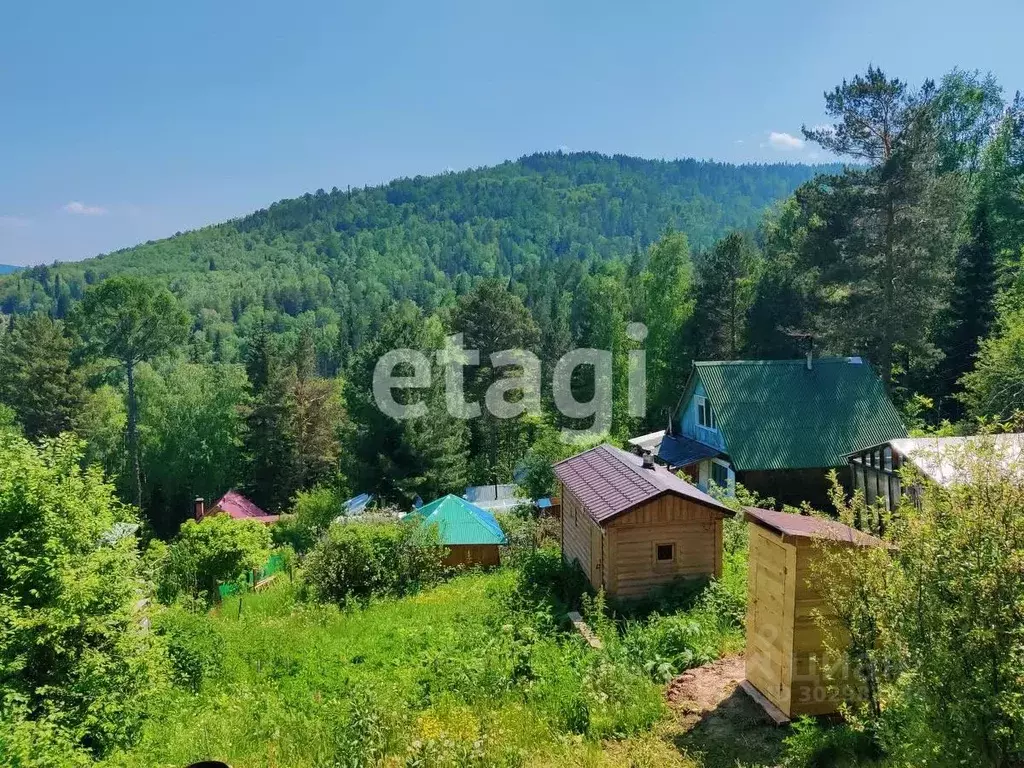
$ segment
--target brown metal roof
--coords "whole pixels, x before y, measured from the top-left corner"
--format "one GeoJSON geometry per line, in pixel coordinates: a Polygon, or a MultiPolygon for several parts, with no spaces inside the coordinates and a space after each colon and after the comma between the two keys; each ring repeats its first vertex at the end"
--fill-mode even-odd
{"type": "Polygon", "coordinates": [[[590,516],[601,525],[615,517],[663,494],[671,494],[708,506],[725,515],[733,515],[732,510],[660,465],[645,468],[640,457],[607,444],[603,444],[554,465],[555,474],[567,489],[579,498],[590,516]]]}
{"type": "Polygon", "coordinates": [[[784,536],[809,539],[825,539],[862,546],[886,546],[881,540],[839,522],[822,518],[751,507],[747,507],[743,509],[749,520],[784,536]]]}

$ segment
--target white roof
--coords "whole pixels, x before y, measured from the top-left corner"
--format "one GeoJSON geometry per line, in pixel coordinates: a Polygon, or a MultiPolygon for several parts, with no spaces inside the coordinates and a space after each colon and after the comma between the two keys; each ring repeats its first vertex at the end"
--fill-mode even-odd
{"type": "Polygon", "coordinates": [[[628,442],[632,445],[637,446],[645,450],[655,451],[662,441],[665,435],[665,430],[661,430],[629,439],[628,442]]]}
{"type": "Polygon", "coordinates": [[[927,437],[894,439],[888,443],[893,449],[920,470],[922,474],[941,485],[947,486],[954,483],[969,481],[971,472],[969,452],[981,450],[986,455],[991,450],[993,461],[1000,471],[1024,479],[1024,463],[1021,458],[1024,453],[1024,434],[1009,433],[1004,434],[962,437],[927,437]]]}

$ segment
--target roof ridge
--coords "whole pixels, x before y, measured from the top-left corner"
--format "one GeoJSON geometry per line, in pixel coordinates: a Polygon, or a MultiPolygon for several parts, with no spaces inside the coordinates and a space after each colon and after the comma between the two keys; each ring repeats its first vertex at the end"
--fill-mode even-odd
{"type": "Polygon", "coordinates": [[[607,443],[602,443],[600,447],[605,447],[615,459],[633,471],[639,479],[659,492],[665,490],[661,485],[651,480],[648,475],[644,473],[642,465],[638,466],[633,462],[626,458],[631,455],[622,449],[620,449],[607,443]]]}
{"type": "MultiPolygon", "coordinates": [[[[799,358],[775,359],[719,360],[693,361],[693,367],[732,366],[748,365],[755,366],[786,365],[806,365],[806,357],[799,358]]],[[[859,359],[862,365],[868,365],[867,359],[862,356],[835,356],[813,357],[812,363],[841,363],[855,364],[852,360],[859,359]]]]}

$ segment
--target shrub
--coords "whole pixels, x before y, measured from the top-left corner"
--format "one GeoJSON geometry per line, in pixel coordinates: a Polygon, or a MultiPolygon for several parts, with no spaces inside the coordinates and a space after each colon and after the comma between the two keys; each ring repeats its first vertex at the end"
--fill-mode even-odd
{"type": "Polygon", "coordinates": [[[305,569],[305,580],[314,598],[320,601],[344,605],[353,600],[364,603],[376,596],[400,596],[414,591],[438,579],[446,549],[440,545],[436,528],[426,528],[413,521],[400,523],[388,522],[349,522],[332,525],[308,556],[305,569]]]}
{"type": "Polygon", "coordinates": [[[53,732],[55,740],[81,745],[97,755],[134,740],[149,698],[162,688],[166,668],[157,637],[143,630],[144,609],[137,604],[146,589],[135,538],[105,539],[116,522],[133,522],[133,511],[117,502],[113,486],[105,482],[99,469],[82,470],[83,443],[68,435],[35,447],[11,432],[0,430],[0,697],[0,721],[25,720],[30,726],[12,726],[0,740],[0,750],[27,749],[29,731],[53,732]]]}
{"type": "Polygon", "coordinates": [[[176,606],[160,614],[154,623],[154,630],[164,639],[175,682],[195,692],[199,691],[203,680],[215,675],[221,668],[223,657],[223,641],[217,630],[217,626],[206,613],[199,613],[176,606]]]}
{"type": "Polygon", "coordinates": [[[332,523],[341,513],[342,499],[337,489],[327,486],[319,486],[311,490],[298,492],[294,502],[293,514],[285,516],[272,529],[273,542],[278,545],[290,545],[297,553],[306,553],[311,549],[332,523]]]}
{"type": "Polygon", "coordinates": [[[622,636],[622,645],[628,657],[639,666],[655,681],[665,682],[686,669],[708,663],[719,656],[720,634],[714,620],[706,614],[683,614],[665,616],[655,615],[645,622],[633,622],[628,625],[622,636]]]}
{"type": "Polygon", "coordinates": [[[208,600],[212,600],[218,583],[237,581],[244,573],[264,566],[271,554],[271,537],[265,525],[253,520],[235,520],[226,515],[219,514],[205,518],[200,522],[186,521],[168,549],[160,587],[161,599],[168,600],[183,592],[194,596],[205,594],[208,600]]]}
{"type": "Polygon", "coordinates": [[[992,443],[981,440],[956,455],[952,450],[941,457],[964,482],[946,486],[925,482],[917,504],[904,498],[895,514],[865,504],[860,492],[848,503],[836,483],[834,502],[844,522],[874,528],[892,544],[891,548],[822,548],[811,573],[821,588],[826,611],[835,616],[840,627],[826,634],[830,652],[845,655],[854,681],[835,680],[850,705],[852,720],[877,738],[897,764],[1014,766],[1024,761],[1024,680],[1020,673],[1024,644],[1024,579],[1020,578],[1024,554],[1024,490],[1018,461],[1009,461],[992,443]]]}
{"type": "Polygon", "coordinates": [[[784,764],[789,768],[852,768],[879,760],[882,755],[868,734],[844,724],[832,725],[825,724],[808,717],[803,717],[792,723],[790,735],[784,739],[785,751],[784,764]]]}

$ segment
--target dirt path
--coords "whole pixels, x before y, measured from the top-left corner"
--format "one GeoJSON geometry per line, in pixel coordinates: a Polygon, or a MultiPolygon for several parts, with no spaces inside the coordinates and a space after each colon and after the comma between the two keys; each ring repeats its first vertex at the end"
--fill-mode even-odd
{"type": "Polygon", "coordinates": [[[677,714],[680,732],[673,740],[679,750],[706,768],[733,768],[738,761],[747,766],[777,766],[782,753],[782,741],[788,729],[777,727],[767,716],[737,685],[745,677],[743,656],[737,655],[723,658],[708,665],[687,671],[671,682],[667,690],[668,701],[677,714]]]}

